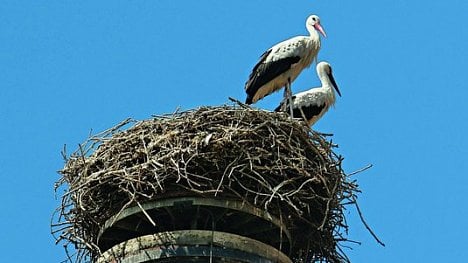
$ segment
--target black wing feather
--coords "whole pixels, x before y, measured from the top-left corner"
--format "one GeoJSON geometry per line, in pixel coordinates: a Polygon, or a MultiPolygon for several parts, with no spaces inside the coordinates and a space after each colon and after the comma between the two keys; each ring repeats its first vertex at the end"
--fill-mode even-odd
{"type": "MultiPolygon", "coordinates": [[[[301,108],[303,113],[304,113],[306,119],[309,120],[313,118],[315,116],[319,115],[325,106],[325,104],[319,106],[318,105],[314,105],[304,106],[301,108]]],[[[293,112],[294,118],[302,118],[302,116],[301,112],[299,108],[295,109],[293,109],[293,112]]]]}
{"type": "Polygon", "coordinates": [[[247,94],[246,104],[251,104],[252,100],[256,93],[261,87],[269,82],[281,74],[285,72],[290,69],[293,64],[299,62],[300,58],[299,56],[289,57],[265,63],[265,61],[268,56],[273,51],[270,49],[262,54],[262,55],[249,76],[249,78],[245,85],[245,89],[247,94]]]}
{"type": "MultiPolygon", "coordinates": [[[[326,105],[325,104],[318,106],[319,105],[314,105],[302,106],[302,108],[296,107],[293,104],[293,118],[303,118],[303,116],[301,112],[301,108],[306,119],[309,120],[315,116],[319,115],[320,113],[326,105]]],[[[280,103],[280,105],[274,111],[278,112],[282,111],[283,105],[286,104],[285,108],[285,112],[289,114],[289,103],[284,100],[280,103]]],[[[293,103],[296,96],[293,96],[293,103]]]]}

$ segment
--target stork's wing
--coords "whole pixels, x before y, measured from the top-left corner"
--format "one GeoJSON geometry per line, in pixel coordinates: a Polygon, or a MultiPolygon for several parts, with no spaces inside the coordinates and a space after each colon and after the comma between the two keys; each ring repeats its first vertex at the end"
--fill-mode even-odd
{"type": "MultiPolygon", "coordinates": [[[[289,101],[286,100],[288,99],[283,99],[280,103],[280,105],[273,111],[278,112],[282,111],[282,109],[286,109],[289,113],[289,101]]],[[[293,108],[294,106],[294,102],[296,98],[296,96],[294,95],[292,96],[293,108]]]]}
{"type": "MultiPolygon", "coordinates": [[[[315,103],[297,103],[296,100],[297,96],[292,96],[293,106],[293,118],[304,118],[304,116],[306,120],[311,120],[314,116],[318,116],[326,106],[325,104],[321,104],[319,105],[315,103]]],[[[283,110],[281,109],[285,109],[285,112],[289,114],[289,102],[285,100],[283,100],[280,104],[274,111],[279,112],[283,110]]]]}
{"type": "Polygon", "coordinates": [[[319,115],[326,106],[325,104],[319,105],[314,105],[316,104],[312,105],[303,106],[299,108],[294,108],[293,111],[294,118],[301,118],[305,117],[306,120],[310,120],[314,117],[319,115]],[[304,116],[302,114],[303,112],[304,116]],[[301,111],[302,109],[302,113],[301,111]]]}
{"type": "Polygon", "coordinates": [[[253,69],[245,85],[245,89],[247,94],[247,98],[246,103],[251,104],[253,98],[257,92],[261,87],[269,82],[286,71],[291,68],[292,65],[296,63],[300,60],[300,56],[293,56],[281,58],[277,59],[273,61],[268,59],[268,57],[271,53],[273,49],[269,49],[269,50],[262,54],[259,60],[253,69]]]}

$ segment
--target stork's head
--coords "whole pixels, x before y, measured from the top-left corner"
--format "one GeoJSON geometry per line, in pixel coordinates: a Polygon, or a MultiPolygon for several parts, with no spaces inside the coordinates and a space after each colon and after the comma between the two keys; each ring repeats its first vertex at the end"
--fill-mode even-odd
{"type": "Polygon", "coordinates": [[[320,23],[320,18],[316,15],[312,15],[308,17],[306,21],[306,26],[309,31],[314,30],[319,31],[325,38],[326,36],[326,34],[320,23]]]}
{"type": "Polygon", "coordinates": [[[317,64],[317,73],[318,75],[322,80],[322,76],[324,76],[328,77],[330,83],[329,83],[336,91],[341,98],[341,94],[339,89],[336,83],[332,73],[332,69],[329,63],[324,61],[323,61],[317,64]]]}

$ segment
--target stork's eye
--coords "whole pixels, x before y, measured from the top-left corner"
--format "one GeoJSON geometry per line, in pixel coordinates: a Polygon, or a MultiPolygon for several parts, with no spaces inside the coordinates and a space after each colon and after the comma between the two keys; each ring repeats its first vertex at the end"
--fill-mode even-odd
{"type": "Polygon", "coordinates": [[[316,18],[314,17],[311,19],[314,21],[316,21],[316,18]]]}

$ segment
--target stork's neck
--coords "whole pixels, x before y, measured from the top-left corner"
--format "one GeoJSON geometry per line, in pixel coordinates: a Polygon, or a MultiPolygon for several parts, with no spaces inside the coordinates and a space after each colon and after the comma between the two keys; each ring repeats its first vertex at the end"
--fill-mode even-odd
{"type": "Polygon", "coordinates": [[[316,29],[312,26],[307,25],[307,29],[309,33],[311,39],[315,41],[319,41],[320,39],[319,33],[318,33],[316,29]]]}
{"type": "Polygon", "coordinates": [[[334,99],[335,97],[335,93],[332,82],[331,81],[329,77],[324,71],[320,71],[319,73],[318,71],[319,78],[321,82],[322,86],[322,88],[326,90],[329,95],[334,99]]]}

